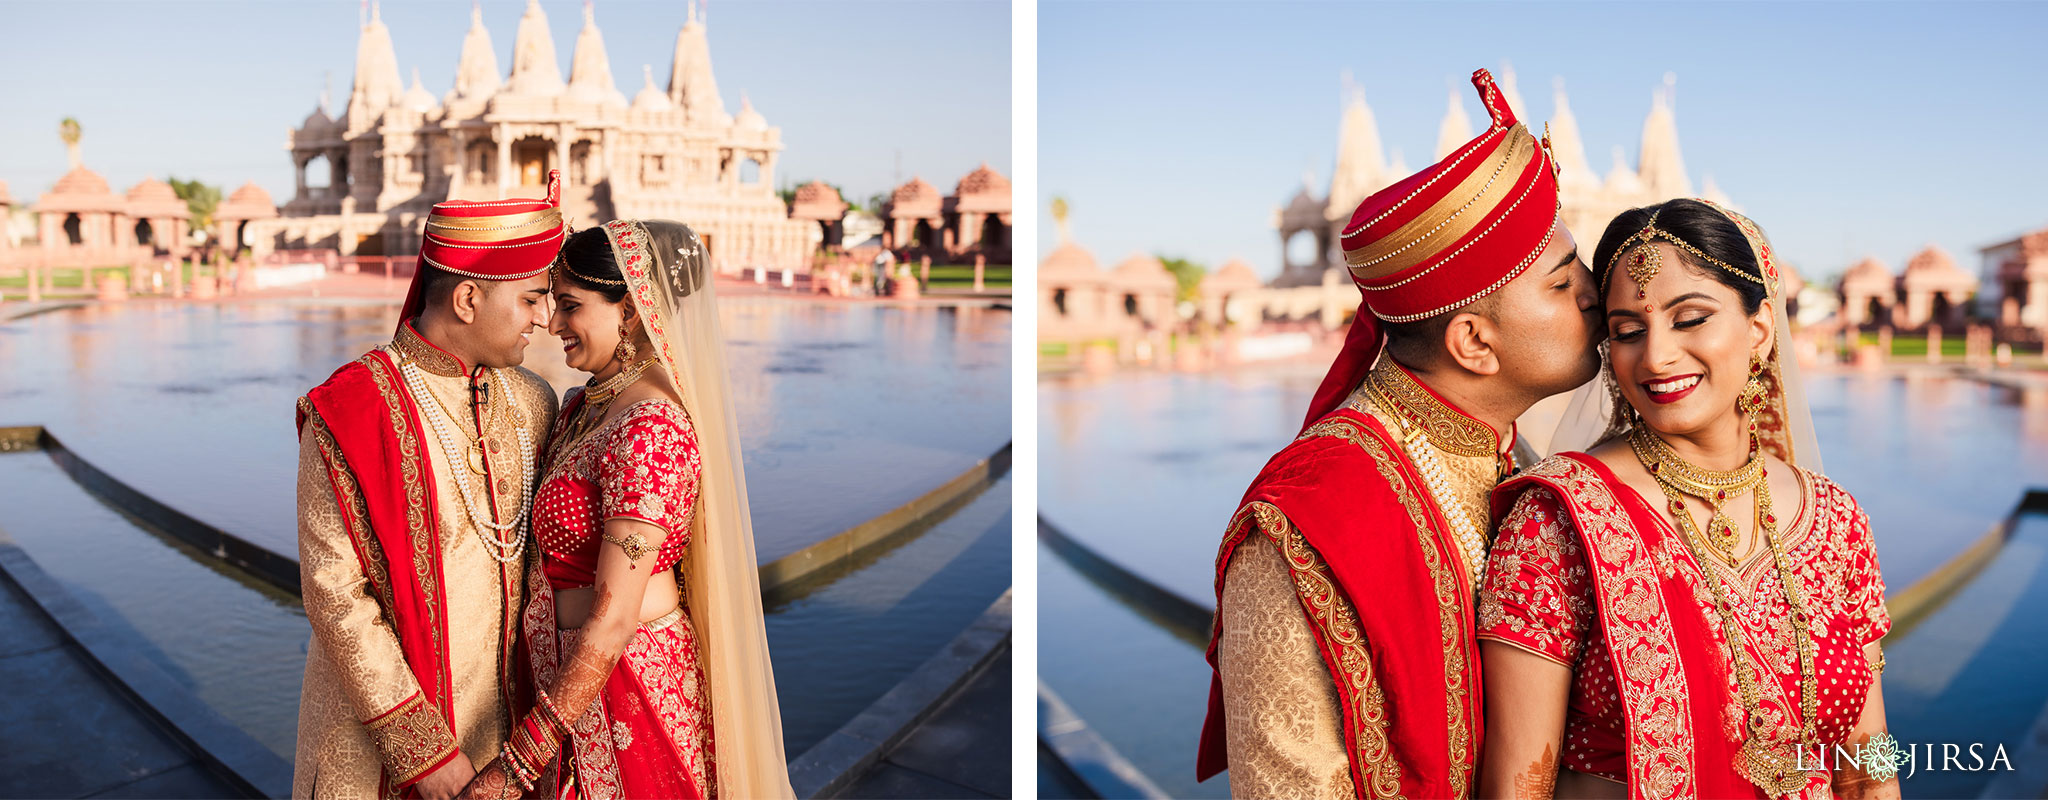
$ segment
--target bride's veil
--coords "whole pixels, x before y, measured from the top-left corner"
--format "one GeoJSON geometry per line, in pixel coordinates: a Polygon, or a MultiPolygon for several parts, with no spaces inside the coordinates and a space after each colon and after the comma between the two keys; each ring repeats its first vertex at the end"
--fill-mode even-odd
{"type": "Polygon", "coordinates": [[[671,377],[695,430],[702,459],[699,495],[683,570],[683,584],[711,701],[717,796],[725,798],[791,798],[776,691],[767,643],[747,490],[712,277],[702,242],[688,226],[667,220],[615,220],[603,226],[661,366],[671,377]]]}
{"type": "MultiPolygon", "coordinates": [[[[1768,301],[1772,304],[1775,335],[1766,376],[1767,408],[1757,425],[1761,448],[1790,464],[1818,473],[1822,471],[1821,456],[1815,436],[1803,378],[1796,355],[1791,352],[1791,330],[1783,290],[1783,276],[1773,248],[1761,228],[1744,215],[1714,203],[1701,200],[1727,216],[1743,232],[1764,275],[1768,301]]],[[[1575,391],[1551,439],[1549,455],[1570,451],[1582,452],[1627,431],[1631,421],[1614,380],[1607,342],[1600,345],[1602,368],[1596,377],[1575,391]]]]}

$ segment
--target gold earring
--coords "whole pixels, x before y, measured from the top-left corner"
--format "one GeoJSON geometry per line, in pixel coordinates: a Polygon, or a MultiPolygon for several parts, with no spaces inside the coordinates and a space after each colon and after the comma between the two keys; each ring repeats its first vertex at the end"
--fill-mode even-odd
{"type": "Polygon", "coordinates": [[[618,344],[615,348],[615,356],[622,364],[631,362],[637,355],[637,346],[633,343],[630,331],[626,322],[621,321],[618,331],[620,338],[618,344]]]}
{"type": "Polygon", "coordinates": [[[1748,427],[1750,438],[1750,452],[1754,455],[1761,445],[1757,434],[1758,422],[1767,405],[1767,391],[1763,378],[1766,368],[1760,356],[1752,353],[1749,370],[1749,378],[1738,399],[1737,408],[1748,416],[1748,427]]]}

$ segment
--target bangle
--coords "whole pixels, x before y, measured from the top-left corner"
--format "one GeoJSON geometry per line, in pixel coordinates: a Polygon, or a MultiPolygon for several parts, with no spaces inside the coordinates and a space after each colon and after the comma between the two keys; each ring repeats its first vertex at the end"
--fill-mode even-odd
{"type": "Polygon", "coordinates": [[[1880,650],[1877,660],[1870,665],[1873,676],[1882,674],[1886,666],[1886,656],[1884,652],[1880,650]]]}
{"type": "Polygon", "coordinates": [[[570,726],[561,716],[547,693],[536,685],[536,692],[539,702],[539,707],[542,712],[560,734],[565,737],[571,732],[570,726]]]}
{"type": "Polygon", "coordinates": [[[516,751],[509,741],[501,746],[501,759],[508,773],[527,790],[532,790],[534,785],[516,751]]]}

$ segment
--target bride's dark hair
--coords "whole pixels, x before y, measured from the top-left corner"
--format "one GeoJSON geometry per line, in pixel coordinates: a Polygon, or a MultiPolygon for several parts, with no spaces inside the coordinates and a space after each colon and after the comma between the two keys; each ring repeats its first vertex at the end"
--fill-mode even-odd
{"type": "Polygon", "coordinates": [[[1747,238],[1733,220],[1714,207],[1693,199],[1676,199],[1660,204],[1631,209],[1620,214],[1608,225],[1595,250],[1594,261],[1599,288],[1604,299],[1614,272],[1610,264],[1622,244],[1643,229],[1654,216],[1656,227],[1674,235],[1710,256],[1738,269],[1758,280],[1746,280],[1708,263],[1702,263],[1680,247],[1678,255],[1688,268],[1703,272],[1732,289],[1740,296],[1746,313],[1754,314],[1766,298],[1762,272],[1747,238]]]}
{"type": "Polygon", "coordinates": [[[563,246],[560,256],[573,268],[560,271],[561,277],[581,288],[600,293],[608,302],[616,304],[626,299],[627,289],[622,274],[613,254],[610,242],[603,227],[590,227],[571,234],[563,246]],[[617,282],[610,284],[599,283],[588,278],[617,282]]]}

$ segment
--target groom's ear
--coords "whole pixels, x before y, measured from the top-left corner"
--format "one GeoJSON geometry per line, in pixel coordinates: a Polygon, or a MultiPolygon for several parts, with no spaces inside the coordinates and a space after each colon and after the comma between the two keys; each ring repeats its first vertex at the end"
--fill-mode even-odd
{"type": "Polygon", "coordinates": [[[1500,336],[1499,327],[1491,318],[1476,310],[1467,310],[1455,314],[1446,327],[1444,334],[1445,356],[1463,369],[1478,375],[1487,376],[1498,374],[1501,365],[1496,345],[1500,336]]]}
{"type": "Polygon", "coordinates": [[[453,288],[450,297],[450,307],[453,314],[465,324],[472,324],[478,318],[486,289],[478,281],[473,279],[464,279],[453,288]]]}

